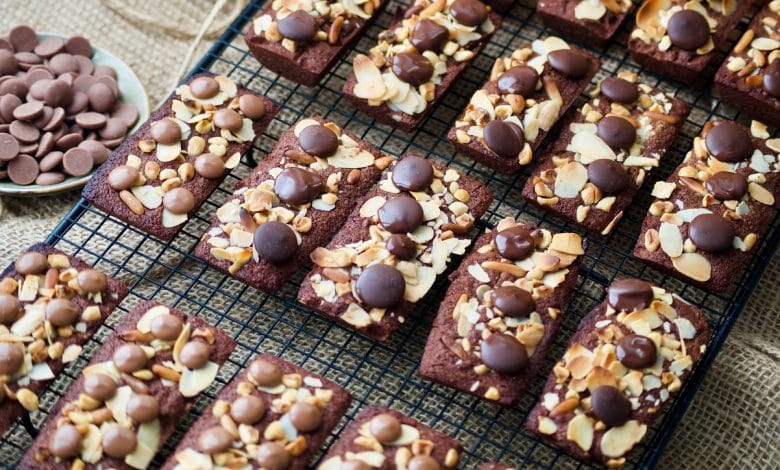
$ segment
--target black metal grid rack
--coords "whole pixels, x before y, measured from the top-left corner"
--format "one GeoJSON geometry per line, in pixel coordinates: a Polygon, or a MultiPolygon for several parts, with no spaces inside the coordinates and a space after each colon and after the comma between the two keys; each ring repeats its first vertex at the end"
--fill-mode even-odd
{"type": "MultiPolygon", "coordinates": [[[[584,465],[524,431],[522,424],[540,391],[543,380],[583,316],[602,300],[606,286],[617,276],[634,276],[651,280],[674,291],[706,312],[715,333],[705,356],[686,385],[628,460],[630,467],[653,468],[732,325],[780,242],[777,220],[755,250],[750,266],[739,275],[734,288],[724,295],[711,294],[650,269],[630,255],[650,199],[652,182],[666,177],[681,160],[705,121],[715,117],[747,121],[721,105],[708,91],[681,86],[643,71],[630,61],[625,46],[631,25],[625,25],[606,51],[595,51],[603,61],[597,80],[624,68],[639,71],[642,81],[672,92],[693,108],[675,145],[610,236],[589,235],[589,244],[574,299],[545,366],[516,409],[506,409],[429,382],[417,376],[416,370],[432,319],[447,282],[442,277],[409,320],[386,344],[380,344],[326,320],[294,302],[301,272],[276,295],[267,296],[221,274],[192,256],[192,250],[218,207],[228,198],[235,183],[252,169],[243,164],[230,175],[172,242],[162,242],[92,208],[82,198],[46,241],[124,280],[131,288],[131,295],[85,348],[87,359],[125,312],[144,299],[156,299],[205,318],[236,338],[238,346],[216,381],[196,405],[196,411],[179,425],[177,438],[257,350],[274,353],[334,380],[350,390],[355,400],[343,425],[368,403],[386,404],[460,440],[466,449],[460,467],[473,468],[484,461],[500,461],[522,468],[576,468],[584,465]]],[[[531,205],[519,196],[527,173],[511,176],[498,174],[454,152],[443,137],[472,94],[486,78],[495,58],[548,33],[533,13],[535,1],[519,1],[486,48],[412,136],[373,122],[341,99],[341,88],[350,71],[352,54],[338,63],[317,88],[300,87],[262,68],[248,52],[242,37],[262,1],[255,0],[248,6],[191,72],[206,70],[224,74],[275,100],[283,109],[254,147],[254,156],[261,159],[289,126],[305,116],[320,115],[354,132],[386,152],[398,156],[408,151],[444,162],[485,182],[497,197],[480,223],[482,229],[509,215],[557,230],[579,230],[531,205]]],[[[25,427],[18,423],[0,443],[0,462],[16,462],[31,441],[25,427]]],[[[41,397],[42,410],[49,410],[87,361],[82,359],[69,366],[41,397]]],[[[393,0],[352,50],[367,52],[400,4],[393,0]]],[[[158,456],[155,464],[160,464],[178,440],[173,438],[158,456]]],[[[36,413],[30,425],[40,429],[46,413],[36,413]]],[[[326,443],[331,445],[341,426],[326,443]]]]}

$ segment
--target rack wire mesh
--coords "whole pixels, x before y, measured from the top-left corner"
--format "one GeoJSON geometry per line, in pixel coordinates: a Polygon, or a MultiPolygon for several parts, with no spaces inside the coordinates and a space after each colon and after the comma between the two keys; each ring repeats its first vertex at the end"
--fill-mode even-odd
{"type": "MultiPolygon", "coordinates": [[[[32,440],[26,428],[40,428],[50,409],[126,311],[147,298],[161,301],[207,319],[234,337],[239,344],[216,381],[198,401],[192,414],[185,418],[154,463],[158,466],[175,446],[175,442],[220,390],[258,351],[274,353],[332,379],[346,387],[356,399],[347,416],[326,443],[325,451],[341,430],[368,403],[388,405],[446,433],[462,442],[466,451],[460,466],[474,469],[480,462],[499,461],[521,468],[579,468],[585,465],[523,430],[522,424],[540,391],[544,379],[582,317],[602,300],[606,287],[616,277],[633,276],[651,280],[681,295],[706,313],[715,334],[704,357],[685,386],[627,461],[632,468],[653,468],[732,325],[780,242],[777,220],[759,244],[747,269],[738,275],[734,287],[725,294],[711,294],[649,268],[630,255],[650,199],[649,190],[655,180],[666,178],[680,161],[705,122],[715,117],[748,121],[722,105],[707,89],[696,89],[669,82],[640,69],[629,58],[625,46],[631,26],[625,24],[608,49],[594,52],[603,60],[597,80],[624,68],[639,72],[642,81],[674,93],[693,108],[674,146],[610,236],[589,235],[589,245],[575,295],[544,368],[515,409],[504,408],[426,381],[415,374],[429,329],[447,280],[442,277],[404,325],[386,344],[377,343],[327,320],[294,302],[302,271],[277,294],[268,296],[221,274],[192,256],[192,251],[217,208],[226,200],[236,182],[250,172],[255,158],[263,158],[286,128],[305,116],[320,115],[347,128],[389,154],[400,156],[408,151],[443,162],[480,179],[491,188],[497,198],[479,224],[482,229],[509,215],[556,230],[581,230],[525,202],[519,194],[528,171],[510,176],[496,173],[456,153],[443,136],[473,93],[486,78],[494,59],[549,33],[534,15],[535,1],[519,1],[507,15],[500,29],[425,122],[410,135],[376,123],[354,109],[341,98],[341,88],[351,69],[351,57],[357,51],[366,53],[402,3],[392,0],[346,58],[330,71],[318,88],[301,87],[262,68],[247,50],[242,37],[263,2],[253,0],[191,72],[208,71],[225,74],[280,104],[282,109],[244,163],[227,178],[174,240],[165,243],[96,210],[81,199],[46,241],[93,264],[129,284],[132,294],[86,346],[82,358],[69,366],[40,397],[42,412],[32,416],[32,422],[16,424],[0,442],[0,461],[16,462],[32,440]]],[[[721,63],[727,47],[714,62],[721,63]]]]}

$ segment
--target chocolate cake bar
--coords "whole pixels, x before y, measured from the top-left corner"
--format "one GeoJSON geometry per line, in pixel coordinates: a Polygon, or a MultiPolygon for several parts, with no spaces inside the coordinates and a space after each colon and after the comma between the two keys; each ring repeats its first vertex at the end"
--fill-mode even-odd
{"type": "Polygon", "coordinates": [[[590,46],[605,47],[624,21],[633,6],[633,2],[629,0],[538,0],[536,10],[537,14],[546,26],[571,39],[590,46]]]}

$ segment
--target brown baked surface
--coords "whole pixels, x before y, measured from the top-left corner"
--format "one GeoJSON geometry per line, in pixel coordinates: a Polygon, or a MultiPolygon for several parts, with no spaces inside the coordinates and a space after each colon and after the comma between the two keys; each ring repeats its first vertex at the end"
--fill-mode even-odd
{"type": "Polygon", "coordinates": [[[581,0],[538,0],[536,12],[546,26],[573,40],[596,47],[605,47],[625,20],[631,10],[625,13],[616,13],[608,9],[603,17],[599,21],[589,20],[580,20],[575,17],[574,11],[581,0]]]}

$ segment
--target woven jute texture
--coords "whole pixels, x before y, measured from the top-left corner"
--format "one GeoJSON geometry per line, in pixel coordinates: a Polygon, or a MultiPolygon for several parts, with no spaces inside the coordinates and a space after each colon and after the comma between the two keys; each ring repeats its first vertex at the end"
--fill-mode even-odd
{"type": "MultiPolygon", "coordinates": [[[[776,256],[717,358],[662,458],[658,468],[780,468],[780,339],[780,256],[776,256]]],[[[167,95],[202,23],[217,2],[206,0],[85,0],[73,1],[47,0],[1,0],[0,5],[0,34],[5,34],[14,24],[27,23],[41,31],[85,35],[95,45],[106,49],[130,65],[143,82],[153,107],[167,95]]],[[[10,262],[22,248],[43,239],[60,220],[78,198],[79,191],[50,198],[26,199],[3,198],[0,219],[0,266],[10,262]]],[[[199,57],[228,23],[244,1],[227,0],[195,50],[194,58],[199,57]]]]}

